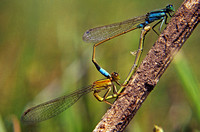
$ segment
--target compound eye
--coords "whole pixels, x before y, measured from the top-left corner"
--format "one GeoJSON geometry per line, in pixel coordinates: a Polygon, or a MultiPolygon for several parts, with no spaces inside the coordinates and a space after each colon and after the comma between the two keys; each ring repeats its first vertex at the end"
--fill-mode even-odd
{"type": "Polygon", "coordinates": [[[116,72],[114,72],[114,76],[117,77],[118,75],[118,73],[116,72]]]}

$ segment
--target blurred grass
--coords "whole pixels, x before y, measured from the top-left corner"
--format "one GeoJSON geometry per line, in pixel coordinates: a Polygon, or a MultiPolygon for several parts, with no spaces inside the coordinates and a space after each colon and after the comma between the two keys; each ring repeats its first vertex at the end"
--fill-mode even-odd
{"type": "MultiPolygon", "coordinates": [[[[102,25],[125,20],[129,18],[145,14],[149,11],[165,7],[170,1],[144,1],[116,0],[110,1],[106,0],[96,1],[91,0],[85,1],[78,0],[56,1],[42,1],[36,0],[32,1],[20,0],[8,1],[2,0],[0,6],[0,74],[0,115],[2,119],[0,130],[12,131],[14,127],[13,114],[19,120],[22,113],[26,108],[64,94],[79,88],[87,86],[96,80],[102,78],[91,62],[92,44],[86,44],[81,38],[83,34],[87,29],[102,25]]],[[[135,131],[140,132],[152,130],[156,123],[166,131],[182,131],[199,129],[199,113],[198,96],[197,92],[193,92],[191,86],[195,86],[199,91],[199,79],[200,75],[199,64],[200,60],[199,55],[199,33],[200,29],[198,27],[182,48],[184,55],[180,62],[186,61],[189,64],[185,65],[177,63],[180,58],[176,58],[176,63],[171,65],[160,80],[158,85],[144,104],[126,131],[135,131]],[[185,72],[189,68],[192,72],[185,72]]],[[[93,129],[109,106],[103,103],[99,103],[90,93],[81,99],[73,106],[58,116],[42,123],[31,126],[21,124],[21,131],[39,131],[43,132],[68,131],[72,132],[83,131],[92,131],[93,129]]],[[[140,31],[138,30],[113,40],[97,48],[97,61],[110,72],[117,71],[121,76],[122,82],[126,77],[134,59],[129,53],[137,49],[140,31]]],[[[147,36],[145,42],[143,58],[158,37],[151,31],[147,36]]],[[[175,8],[179,7],[182,1],[173,2],[175,8]]]]}
{"type": "Polygon", "coordinates": [[[184,55],[179,53],[179,54],[174,62],[177,73],[178,77],[179,76],[182,86],[182,88],[184,88],[185,93],[188,97],[188,99],[190,102],[192,106],[196,116],[199,121],[198,121],[200,124],[200,102],[199,104],[200,96],[200,87],[196,78],[191,68],[187,59],[186,60],[184,55]]]}

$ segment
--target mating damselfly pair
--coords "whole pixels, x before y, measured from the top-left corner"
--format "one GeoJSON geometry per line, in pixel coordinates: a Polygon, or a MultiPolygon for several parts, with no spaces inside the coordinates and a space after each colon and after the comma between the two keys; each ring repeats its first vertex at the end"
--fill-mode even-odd
{"type": "Polygon", "coordinates": [[[94,96],[100,101],[107,102],[105,103],[111,104],[106,100],[117,97],[121,94],[122,89],[117,90],[114,82],[121,86],[119,82],[119,74],[114,72],[111,74],[99,66],[95,60],[95,50],[98,45],[102,44],[107,41],[116,37],[122,35],[138,28],[142,28],[141,36],[140,38],[139,47],[137,51],[135,61],[133,66],[125,82],[122,87],[125,85],[135,70],[137,66],[142,52],[143,46],[144,38],[146,34],[150,29],[149,24],[153,22],[159,21],[151,27],[157,33],[153,28],[161,22],[159,30],[160,32],[163,23],[167,24],[167,18],[172,15],[170,13],[174,12],[174,8],[172,5],[168,5],[164,8],[159,10],[152,11],[143,16],[135,17],[131,19],[121,22],[108,25],[90,29],[84,33],[83,37],[83,41],[95,43],[93,47],[92,61],[99,72],[107,78],[96,81],[91,85],[83,89],[75,91],[70,94],[54,99],[36,106],[28,109],[24,112],[21,118],[23,122],[28,123],[35,123],[46,120],[55,116],[59,114],[71,106],[83,95],[88,93],[92,91],[94,92],[94,96]],[[102,98],[98,93],[103,90],[107,90],[102,98]],[[109,96],[109,94],[109,93],[113,87],[113,94],[109,96]]]}

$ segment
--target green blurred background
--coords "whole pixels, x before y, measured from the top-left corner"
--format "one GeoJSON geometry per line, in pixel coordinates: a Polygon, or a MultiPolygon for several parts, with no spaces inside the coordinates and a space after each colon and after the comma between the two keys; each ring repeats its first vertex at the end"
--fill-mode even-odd
{"type": "MultiPolygon", "coordinates": [[[[85,132],[92,131],[98,122],[109,107],[107,104],[98,102],[91,93],[82,98],[74,105],[61,114],[53,118],[35,125],[25,125],[20,122],[20,117],[24,110],[32,106],[65,94],[76,89],[88,86],[94,81],[104,77],[97,71],[91,61],[92,49],[92,45],[82,41],[82,35],[87,29],[103,25],[121,21],[137,16],[143,15],[152,10],[163,8],[168,4],[173,4],[177,9],[183,1],[178,0],[174,1],[164,1],[156,0],[152,1],[130,0],[57,0],[58,1],[46,0],[42,1],[38,0],[16,0],[10,1],[2,0],[0,3],[0,132],[13,131],[20,131],[54,132],[58,131],[79,132],[85,132]]],[[[200,48],[199,41],[200,41],[199,34],[200,28],[197,27],[160,80],[158,84],[149,96],[130,124],[126,129],[127,132],[151,132],[155,123],[160,126],[167,132],[187,132],[191,131],[196,132],[200,132],[200,107],[199,103],[200,97],[199,81],[200,77],[200,72],[199,68],[200,62],[199,52],[200,48]]],[[[121,75],[121,84],[125,79],[133,63],[134,57],[129,52],[136,50],[138,45],[139,40],[140,30],[137,30],[117,38],[97,48],[96,58],[100,65],[110,72],[116,71],[121,75]]],[[[146,37],[143,58],[158,37],[152,30],[146,37]]]]}

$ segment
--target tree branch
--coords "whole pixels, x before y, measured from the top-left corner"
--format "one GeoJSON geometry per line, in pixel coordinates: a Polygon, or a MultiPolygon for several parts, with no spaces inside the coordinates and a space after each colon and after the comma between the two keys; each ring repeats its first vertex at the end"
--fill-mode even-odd
{"type": "Polygon", "coordinates": [[[192,32],[198,24],[200,19],[200,0],[185,0],[181,6],[174,15],[169,23],[166,28],[160,36],[138,68],[135,73],[131,78],[129,82],[122,95],[117,99],[109,110],[105,114],[94,130],[95,132],[110,131],[123,131],[129,123],[143,103],[151,91],[152,91],[162,75],[165,71],[171,62],[174,56],[180,49],[185,42],[191,34],[192,32]]]}

